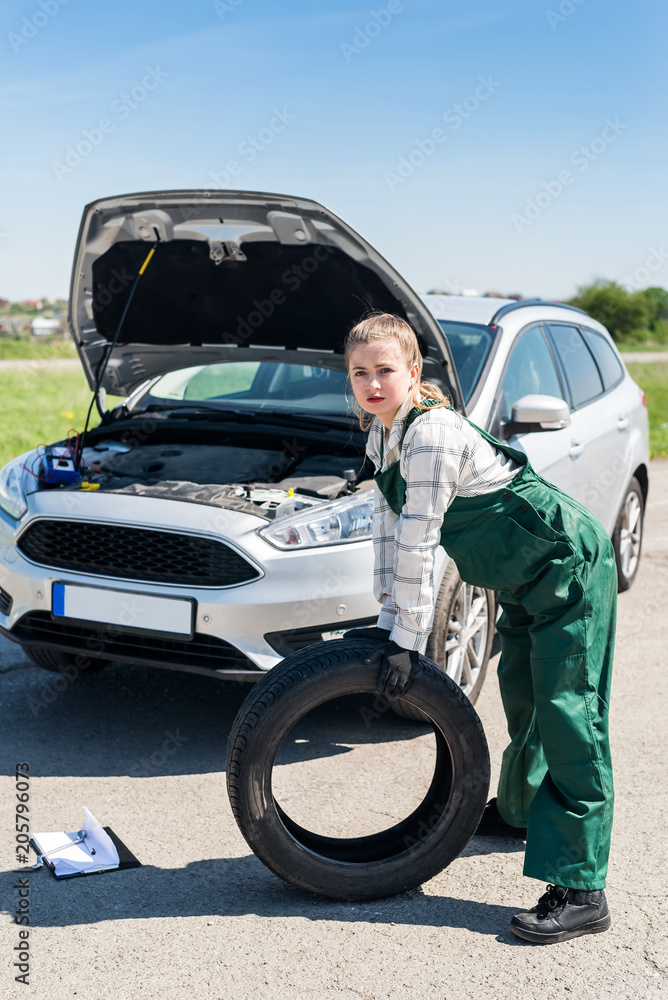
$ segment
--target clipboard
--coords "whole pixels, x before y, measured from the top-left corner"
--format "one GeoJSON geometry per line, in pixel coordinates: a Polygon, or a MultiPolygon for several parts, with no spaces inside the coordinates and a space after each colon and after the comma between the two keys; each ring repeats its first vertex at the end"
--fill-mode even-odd
{"type": "Polygon", "coordinates": [[[59,879],[120,870],[141,866],[141,863],[110,827],[102,827],[89,810],[84,806],[84,826],[78,831],[70,833],[64,831],[35,834],[30,840],[30,845],[38,858],[34,868],[46,867],[59,879]]]}

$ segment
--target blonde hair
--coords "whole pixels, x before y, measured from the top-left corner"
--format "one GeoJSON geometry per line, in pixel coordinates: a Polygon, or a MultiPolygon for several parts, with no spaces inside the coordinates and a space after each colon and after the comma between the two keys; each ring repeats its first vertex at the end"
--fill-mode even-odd
{"type": "MultiPolygon", "coordinates": [[[[449,401],[440,388],[431,382],[422,379],[423,361],[416,334],[410,324],[400,317],[391,313],[374,312],[366,316],[349,331],[344,343],[344,351],[347,369],[350,364],[350,355],[356,347],[378,341],[391,340],[396,341],[409,369],[418,364],[418,378],[412,392],[412,399],[415,406],[422,410],[433,408],[422,401],[427,398],[439,401],[432,406],[441,407],[450,405],[449,401]]],[[[358,416],[361,428],[365,431],[369,429],[373,421],[374,417],[360,408],[358,416]]]]}

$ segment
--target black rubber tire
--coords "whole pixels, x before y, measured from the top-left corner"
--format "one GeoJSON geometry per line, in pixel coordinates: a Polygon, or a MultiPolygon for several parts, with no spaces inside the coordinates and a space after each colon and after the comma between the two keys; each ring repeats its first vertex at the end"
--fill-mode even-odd
{"type": "Polygon", "coordinates": [[[632,477],[627,488],[618,516],[612,538],[618,576],[618,592],[626,592],[634,582],[639,567],[643,535],[645,502],[642,487],[636,478],[632,477]],[[625,524],[627,505],[630,501],[638,503],[639,511],[639,517],[636,525],[639,535],[637,552],[633,567],[630,571],[625,561],[622,551],[621,537],[625,524]]]}
{"type": "MultiPolygon", "coordinates": [[[[364,657],[375,647],[374,641],[346,638],[317,644],[287,657],[253,688],[237,715],[230,734],[227,757],[227,786],[231,807],[242,834],[255,854],[272,872],[299,889],[332,899],[359,900],[390,896],[408,890],[433,877],[458,856],[475,831],[487,800],[490,772],[488,748],[480,720],[464,693],[435,665],[422,656],[420,672],[405,698],[429,716],[435,731],[437,752],[434,776],[424,800],[412,814],[392,828],[369,836],[343,839],[325,837],[303,829],[285,814],[272,793],[272,770],[280,745],[297,721],[319,705],[339,697],[376,690],[378,667],[363,664],[364,657]]],[[[373,710],[381,713],[388,709],[388,698],[376,696],[373,710]]]]}
{"type": "MultiPolygon", "coordinates": [[[[450,561],[440,585],[435,605],[433,626],[424,654],[444,672],[448,673],[448,656],[445,649],[447,638],[451,629],[451,622],[457,611],[457,605],[463,587],[467,586],[462,581],[454,561],[450,561]]],[[[484,683],[494,638],[496,611],[496,598],[493,590],[481,591],[477,596],[485,596],[487,621],[486,633],[483,637],[478,655],[480,664],[480,668],[473,684],[459,683],[471,703],[475,704],[484,683]]],[[[401,717],[423,722],[428,721],[423,713],[404,701],[398,701],[393,707],[395,713],[401,717]]]]}
{"type": "Polygon", "coordinates": [[[67,670],[75,669],[81,675],[88,675],[97,673],[109,666],[112,661],[94,657],[86,657],[87,663],[83,664],[80,654],[70,653],[54,648],[40,646],[22,647],[29,659],[36,665],[49,671],[61,673],[67,670]]]}

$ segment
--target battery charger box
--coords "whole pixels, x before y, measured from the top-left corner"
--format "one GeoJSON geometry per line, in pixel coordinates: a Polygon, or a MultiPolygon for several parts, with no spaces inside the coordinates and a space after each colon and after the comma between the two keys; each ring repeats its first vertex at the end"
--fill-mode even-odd
{"type": "Polygon", "coordinates": [[[70,451],[66,449],[49,448],[41,458],[40,465],[40,487],[46,489],[78,482],[82,478],[77,470],[70,451]]]}

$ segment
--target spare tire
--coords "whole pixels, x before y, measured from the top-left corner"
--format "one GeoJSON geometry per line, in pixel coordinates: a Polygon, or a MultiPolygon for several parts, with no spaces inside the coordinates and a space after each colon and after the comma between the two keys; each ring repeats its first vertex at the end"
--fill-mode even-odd
{"type": "MultiPolygon", "coordinates": [[[[230,734],[227,757],[227,788],[233,812],[242,834],[253,851],[270,870],[295,887],[328,898],[344,900],[372,899],[401,893],[432,878],[458,856],[475,831],[487,799],[490,771],[488,748],[480,720],[461,688],[425,657],[421,657],[421,670],[404,699],[424,713],[434,728],[437,752],[433,778],[423,801],[406,819],[386,830],[359,838],[333,838],[303,829],[286,814],[272,794],[272,771],[278,750],[295,723],[319,705],[342,696],[375,692],[378,668],[362,662],[376,644],[366,639],[343,639],[315,644],[286,658],[253,688],[237,715],[230,734]]],[[[380,713],[390,708],[391,700],[377,695],[373,708],[380,713]]]]}

